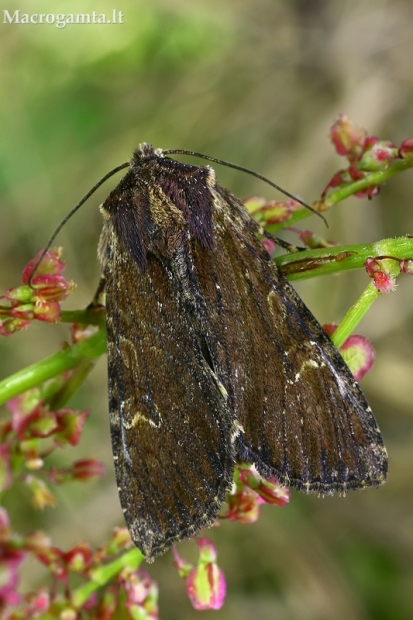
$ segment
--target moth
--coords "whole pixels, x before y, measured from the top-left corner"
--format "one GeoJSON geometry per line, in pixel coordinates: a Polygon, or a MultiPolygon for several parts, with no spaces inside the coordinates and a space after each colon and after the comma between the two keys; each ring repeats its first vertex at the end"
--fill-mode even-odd
{"type": "Polygon", "coordinates": [[[264,477],[275,476],[280,482],[306,492],[314,491],[324,495],[383,484],[387,474],[387,455],[378,425],[363,393],[334,345],[272,260],[258,237],[266,232],[254,221],[238,198],[217,183],[212,167],[182,164],[147,144],[141,144],[133,155],[128,172],[101,206],[104,222],[98,252],[106,285],[110,425],[117,484],[125,519],[134,542],[149,562],[185,537],[191,537],[213,522],[231,484],[236,463],[251,462],[264,477]]]}

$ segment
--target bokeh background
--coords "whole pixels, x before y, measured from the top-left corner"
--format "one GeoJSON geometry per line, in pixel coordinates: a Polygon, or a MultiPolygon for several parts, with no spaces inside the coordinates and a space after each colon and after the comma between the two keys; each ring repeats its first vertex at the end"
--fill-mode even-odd
{"type": "MultiPolygon", "coordinates": [[[[328,141],[328,129],[342,112],[376,136],[399,143],[413,133],[413,6],[410,0],[366,0],[331,2],[319,0],[151,0],[45,2],[9,2],[8,11],[70,13],[124,11],[124,25],[70,25],[62,30],[50,25],[0,25],[0,133],[1,224],[0,229],[0,290],[17,285],[24,265],[45,243],[60,220],[105,172],[128,159],[139,142],[146,141],[158,147],[195,149],[255,169],[310,202],[317,198],[333,172],[343,165],[328,141]]],[[[228,580],[228,598],[221,612],[204,612],[203,618],[310,620],[399,620],[413,618],[413,341],[412,332],[413,280],[403,276],[396,292],[380,299],[357,330],[373,340],[378,360],[362,384],[382,429],[390,456],[389,482],[383,489],[324,499],[292,493],[291,505],[282,509],[267,507],[256,525],[226,524],[210,533],[219,550],[219,560],[228,580]]],[[[42,527],[65,549],[82,538],[98,545],[122,519],[115,486],[111,457],[106,394],[106,363],[101,359],[72,404],[79,408],[94,408],[79,446],[56,457],[59,464],[90,456],[106,461],[109,473],[102,481],[88,485],[74,484],[57,491],[60,505],[39,515],[29,508],[27,495],[17,490],[4,499],[21,531],[42,527]]],[[[329,230],[316,217],[306,221],[306,226],[341,243],[369,242],[413,232],[413,181],[410,173],[392,180],[373,202],[352,200],[328,214],[329,230]]],[[[67,262],[67,275],[79,285],[65,308],[83,308],[91,299],[100,275],[95,253],[100,229],[98,206],[117,181],[110,180],[67,225],[58,238],[67,262]]],[[[337,321],[368,283],[366,273],[354,272],[299,284],[298,290],[320,322],[337,321]]],[[[2,378],[54,352],[68,334],[66,327],[35,324],[30,330],[1,341],[0,371],[2,378]]],[[[165,620],[197,618],[167,554],[149,568],[160,587],[160,615],[165,620]]],[[[275,199],[274,192],[256,180],[230,169],[218,168],[219,180],[242,198],[259,194],[275,199]]],[[[24,569],[25,588],[42,581],[42,572],[34,564],[24,569]]],[[[182,543],[180,552],[191,554],[191,543],[182,543]]]]}

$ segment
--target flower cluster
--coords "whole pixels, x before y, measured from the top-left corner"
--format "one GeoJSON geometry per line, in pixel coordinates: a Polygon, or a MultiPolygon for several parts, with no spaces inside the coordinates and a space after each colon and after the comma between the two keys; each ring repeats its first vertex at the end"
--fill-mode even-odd
{"type": "Polygon", "coordinates": [[[26,329],[34,318],[53,323],[58,321],[60,316],[60,304],[75,287],[74,282],[69,282],[62,276],[65,266],[61,259],[61,250],[48,250],[44,255],[40,263],[37,264],[43,252],[38,253],[34,259],[27,264],[22,274],[23,285],[8,290],[0,299],[0,335],[9,335],[17,331],[26,329]]]}
{"type": "Polygon", "coordinates": [[[0,610],[5,620],[19,620],[42,617],[59,618],[74,620],[84,613],[91,619],[108,620],[121,610],[128,609],[130,618],[146,620],[156,620],[158,616],[158,588],[145,571],[139,568],[143,556],[135,549],[127,551],[131,544],[130,536],[126,528],[117,528],[108,542],[95,553],[88,543],[80,543],[66,552],[53,545],[49,537],[38,531],[23,537],[18,537],[12,534],[7,512],[0,507],[0,540],[2,556],[2,582],[0,588],[0,610]],[[50,574],[54,585],[50,589],[43,586],[24,596],[18,593],[19,575],[19,567],[25,558],[30,556],[40,562],[50,574]],[[120,553],[124,553],[122,563],[117,557],[120,553]]]}
{"type": "MultiPolygon", "coordinates": [[[[118,528],[108,543],[96,552],[86,543],[79,543],[66,552],[54,545],[41,531],[22,536],[12,533],[7,512],[0,508],[0,550],[1,564],[0,611],[6,620],[15,620],[48,616],[75,620],[81,611],[87,612],[89,618],[111,618],[118,609],[128,609],[131,618],[157,619],[157,588],[146,573],[138,568],[143,558],[138,549],[133,549],[130,563],[124,558],[114,571],[106,564],[133,544],[126,528],[118,528]],[[19,569],[25,558],[34,558],[46,568],[52,580],[51,587],[43,586],[25,596],[19,593],[19,569]],[[73,576],[78,585],[80,577],[86,583],[73,589],[73,576]],[[104,589],[100,586],[111,583],[104,589]]],[[[55,504],[55,498],[50,488],[52,484],[61,484],[76,480],[84,482],[101,476],[106,472],[103,464],[94,459],[81,459],[66,467],[46,467],[45,460],[55,449],[68,445],[76,446],[79,441],[89,410],[79,412],[67,407],[53,411],[45,401],[46,395],[57,394],[70,379],[70,372],[38,388],[30,390],[8,402],[9,416],[0,427],[0,490],[5,491],[14,482],[23,483],[30,492],[33,506],[41,509],[55,504]]]]}
{"type": "MultiPolygon", "coordinates": [[[[70,467],[45,469],[45,460],[56,448],[68,445],[74,446],[78,444],[82,431],[90,410],[78,411],[68,407],[61,408],[53,411],[43,398],[51,388],[49,382],[40,388],[34,388],[9,401],[7,405],[11,415],[0,425],[0,490],[6,490],[15,481],[23,482],[30,491],[33,505],[37,508],[43,508],[56,502],[49,488],[49,484],[58,484],[71,480],[83,481],[102,476],[104,472],[103,464],[93,459],[84,459],[73,463],[70,467]]],[[[54,390],[70,380],[70,373],[66,373],[52,383],[54,390]]]]}
{"type": "Polygon", "coordinates": [[[258,474],[253,466],[246,465],[237,467],[234,477],[234,487],[231,493],[227,497],[227,512],[221,516],[231,521],[238,521],[242,523],[252,523],[258,520],[260,513],[260,505],[265,504],[284,506],[289,502],[290,496],[290,491],[279,484],[275,478],[271,479],[265,479],[258,474]]]}
{"type": "Polygon", "coordinates": [[[288,220],[293,212],[304,208],[296,200],[290,199],[286,201],[277,201],[279,200],[268,201],[262,197],[252,197],[244,201],[244,204],[252,217],[264,227],[284,222],[288,220]]]}
{"type": "MultiPolygon", "coordinates": [[[[344,186],[363,179],[371,172],[387,170],[395,160],[409,159],[413,158],[413,138],[407,139],[398,147],[389,141],[381,141],[376,136],[368,136],[366,129],[356,126],[346,115],[341,115],[330,131],[331,140],[338,154],[346,157],[349,163],[348,167],[337,172],[328,183],[322,195],[323,199],[331,189],[344,186]]],[[[354,193],[357,197],[370,199],[379,193],[381,187],[377,184],[369,184],[368,187],[354,193]]]]}

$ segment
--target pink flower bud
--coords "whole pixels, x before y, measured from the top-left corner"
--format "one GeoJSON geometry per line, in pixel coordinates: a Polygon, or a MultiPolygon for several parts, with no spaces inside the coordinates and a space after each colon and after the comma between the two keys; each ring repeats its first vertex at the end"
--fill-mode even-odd
{"type": "Polygon", "coordinates": [[[384,170],[388,168],[391,161],[394,157],[397,157],[397,149],[393,143],[386,141],[379,141],[375,138],[370,138],[366,143],[366,149],[359,161],[358,164],[359,169],[367,171],[384,170]]]}
{"type": "Polygon", "coordinates": [[[158,620],[158,589],[157,584],[153,581],[144,569],[133,570],[126,567],[121,573],[119,579],[127,598],[125,605],[129,613],[132,618],[139,618],[139,620],[158,620]]]}
{"type": "Polygon", "coordinates": [[[244,487],[238,490],[233,494],[227,496],[228,511],[225,517],[232,521],[239,521],[240,523],[247,524],[253,523],[257,521],[260,515],[260,505],[264,502],[257,493],[248,488],[244,487]]]}
{"type": "Polygon", "coordinates": [[[174,562],[173,564],[175,568],[177,568],[179,576],[182,578],[187,578],[193,568],[193,565],[185,560],[186,559],[181,558],[177,550],[173,546],[172,551],[174,558],[174,562]]]}
{"type": "Polygon", "coordinates": [[[250,469],[241,469],[239,475],[240,480],[247,486],[258,494],[261,499],[266,503],[274,505],[283,506],[289,502],[290,496],[290,491],[284,487],[281,486],[275,478],[268,480],[263,478],[256,472],[250,469]]]}
{"type": "Polygon", "coordinates": [[[30,325],[30,320],[24,320],[17,318],[7,318],[0,321],[0,335],[4,336],[8,336],[18,331],[23,331],[27,329],[30,325]]]}
{"type": "Polygon", "coordinates": [[[32,388],[12,399],[7,402],[7,408],[12,414],[13,431],[18,434],[20,431],[20,426],[27,415],[33,412],[36,407],[41,403],[41,396],[39,388],[32,388]]]}
{"type": "Polygon", "coordinates": [[[301,232],[299,236],[301,241],[303,242],[305,246],[311,249],[333,247],[338,244],[334,242],[326,240],[313,232],[308,230],[306,230],[301,232]]]}
{"type": "Polygon", "coordinates": [[[63,554],[63,559],[68,569],[73,572],[81,573],[87,570],[90,566],[92,561],[93,555],[92,551],[90,547],[87,543],[80,543],[69,551],[63,554]]]}
{"type": "MultiPolygon", "coordinates": [[[[374,348],[368,339],[362,335],[354,334],[349,337],[339,349],[340,353],[352,372],[356,380],[359,381],[371,368],[374,362],[375,356],[374,348]]],[[[336,331],[337,325],[331,324],[323,325],[324,330],[330,337],[336,331]]]]}
{"type": "Polygon", "coordinates": [[[388,269],[385,265],[382,260],[378,259],[368,258],[366,261],[365,266],[367,273],[373,280],[375,287],[382,293],[389,293],[395,290],[396,286],[395,281],[396,279],[394,275],[390,273],[388,269]]]}
{"type": "Polygon", "coordinates": [[[334,146],[338,154],[346,156],[351,160],[357,159],[360,156],[364,149],[364,144],[367,137],[367,132],[363,129],[353,124],[348,117],[344,115],[340,115],[339,120],[330,128],[330,136],[334,146]]]}
{"type": "Polygon", "coordinates": [[[121,550],[130,547],[132,542],[131,537],[129,531],[126,527],[115,527],[113,531],[111,539],[105,548],[107,554],[113,554],[117,553],[121,550]]]}
{"type": "Polygon", "coordinates": [[[275,250],[276,246],[274,242],[270,239],[266,237],[263,237],[261,240],[262,245],[266,248],[267,252],[271,255],[275,250]]]}
{"type": "Polygon", "coordinates": [[[62,446],[68,443],[73,446],[78,444],[84,425],[89,415],[91,410],[89,409],[79,412],[71,408],[62,408],[55,413],[57,424],[57,431],[54,437],[54,440],[57,445],[62,446]]]}
{"type": "Polygon", "coordinates": [[[404,259],[400,261],[400,271],[408,275],[413,275],[413,259],[404,259]]]}
{"type": "Polygon", "coordinates": [[[32,494],[32,503],[34,507],[41,510],[48,506],[54,506],[56,503],[56,499],[52,493],[48,489],[43,481],[31,475],[28,475],[25,480],[26,484],[29,488],[32,494]]]}
{"type": "Polygon", "coordinates": [[[34,318],[45,322],[54,323],[58,322],[60,318],[60,305],[56,302],[45,301],[45,299],[41,298],[37,298],[36,300],[34,312],[34,318]]]}
{"type": "Polygon", "coordinates": [[[368,339],[361,335],[351,335],[340,348],[340,351],[345,361],[349,367],[358,382],[371,368],[374,362],[375,356],[374,348],[368,340],[368,339]]]}
{"type": "Polygon", "coordinates": [[[403,159],[412,159],[413,157],[413,138],[409,138],[402,142],[398,152],[399,157],[403,159]]]}
{"type": "MultiPolygon", "coordinates": [[[[65,264],[61,260],[62,251],[60,247],[59,249],[49,249],[45,254],[34,275],[36,278],[46,274],[49,275],[55,275],[60,276],[63,272],[65,268],[65,264]]],[[[24,284],[28,284],[30,276],[32,275],[33,269],[39,258],[42,253],[41,249],[36,255],[25,267],[22,274],[22,280],[24,284]]]]}
{"type": "Polygon", "coordinates": [[[0,588],[0,609],[4,609],[4,607],[8,605],[12,606],[16,605],[20,602],[21,598],[17,591],[17,587],[20,581],[19,574],[19,567],[25,556],[25,553],[8,545],[2,549],[2,566],[0,588]]]}
{"type": "Polygon", "coordinates": [[[33,595],[32,599],[31,597],[30,605],[36,614],[35,618],[39,613],[44,612],[48,610],[50,605],[50,595],[45,589],[41,589],[33,595]]]}
{"type": "Polygon", "coordinates": [[[80,460],[74,463],[71,468],[73,477],[73,479],[84,481],[103,476],[105,473],[105,467],[103,463],[97,460],[93,459],[83,459],[85,460],[80,460]]]}
{"type": "Polygon", "coordinates": [[[200,555],[197,567],[192,570],[187,578],[186,583],[187,592],[193,606],[197,610],[215,609],[220,609],[224,603],[226,592],[226,584],[224,575],[222,571],[216,563],[216,549],[208,539],[204,538],[197,541],[200,551],[200,555]]]}
{"type": "Polygon", "coordinates": [[[21,414],[13,414],[12,421],[13,429],[20,440],[24,440],[32,438],[41,438],[48,437],[54,433],[58,427],[55,413],[50,411],[47,406],[43,405],[41,402],[27,415],[21,414]]]}
{"type": "Polygon", "coordinates": [[[253,216],[259,212],[267,203],[266,199],[262,197],[251,197],[243,201],[243,203],[248,210],[251,216],[253,216]]]}
{"type": "Polygon", "coordinates": [[[12,289],[9,289],[6,293],[5,297],[11,301],[16,301],[21,303],[19,304],[28,304],[32,301],[33,295],[33,291],[31,287],[27,285],[23,285],[12,289]]]}
{"type": "Polygon", "coordinates": [[[260,212],[262,215],[263,220],[266,225],[274,224],[282,222],[288,219],[291,213],[291,209],[289,203],[285,201],[277,201],[275,200],[268,203],[263,207],[261,208],[260,212]]]}

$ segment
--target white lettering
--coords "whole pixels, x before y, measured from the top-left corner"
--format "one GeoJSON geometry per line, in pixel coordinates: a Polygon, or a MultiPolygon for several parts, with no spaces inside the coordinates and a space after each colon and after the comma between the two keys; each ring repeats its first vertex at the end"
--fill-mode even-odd
{"type": "Polygon", "coordinates": [[[3,24],[30,24],[34,25],[43,24],[54,25],[61,30],[69,24],[123,24],[124,13],[115,9],[111,9],[111,18],[105,14],[94,11],[91,13],[62,14],[42,13],[21,13],[21,9],[10,12],[7,10],[3,10],[3,24]]]}
{"type": "Polygon", "coordinates": [[[56,17],[56,27],[60,29],[61,29],[65,28],[67,21],[66,16],[63,14],[58,14],[56,17]]]}
{"type": "Polygon", "coordinates": [[[20,23],[20,10],[16,10],[11,16],[7,10],[3,10],[3,23],[20,23]]]}
{"type": "Polygon", "coordinates": [[[90,23],[90,15],[88,14],[78,14],[76,15],[77,19],[76,23],[90,23]]]}

